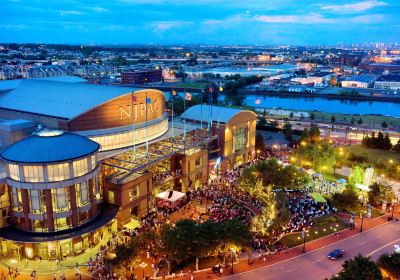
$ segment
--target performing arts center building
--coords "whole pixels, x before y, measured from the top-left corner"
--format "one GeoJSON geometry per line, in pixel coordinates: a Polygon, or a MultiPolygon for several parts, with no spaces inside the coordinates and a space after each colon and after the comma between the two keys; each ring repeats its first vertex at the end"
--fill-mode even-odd
{"type": "Polygon", "coordinates": [[[110,232],[132,226],[134,220],[144,216],[155,207],[155,195],[166,190],[188,191],[208,182],[210,177],[254,158],[256,115],[249,111],[205,105],[197,105],[190,108],[179,117],[171,118],[164,93],[160,90],[89,84],[77,77],[56,80],[36,79],[22,81],[12,89],[3,92],[0,96],[0,126],[2,174],[0,181],[0,257],[19,259],[63,259],[75,256],[106,241],[110,232]]]}

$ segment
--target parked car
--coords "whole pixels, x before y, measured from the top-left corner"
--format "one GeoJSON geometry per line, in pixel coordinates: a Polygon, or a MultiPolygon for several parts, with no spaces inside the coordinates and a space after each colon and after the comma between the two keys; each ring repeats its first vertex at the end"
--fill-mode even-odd
{"type": "Polygon", "coordinates": [[[332,260],[335,260],[341,257],[345,254],[345,251],[342,249],[336,249],[334,250],[328,254],[328,258],[332,260]]]}

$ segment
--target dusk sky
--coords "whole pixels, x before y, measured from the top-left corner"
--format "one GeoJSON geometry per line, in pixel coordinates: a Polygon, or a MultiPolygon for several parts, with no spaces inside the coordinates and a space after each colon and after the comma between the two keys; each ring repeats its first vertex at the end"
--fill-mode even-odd
{"type": "Polygon", "coordinates": [[[161,44],[202,43],[225,44],[260,44],[265,45],[288,44],[322,44],[376,42],[400,42],[400,0],[367,0],[363,1],[335,0],[177,0],[173,1],[159,0],[105,0],[101,1],[81,0],[0,0],[0,42],[68,43],[77,44],[85,43],[130,44],[138,44],[157,43],[161,44]]]}

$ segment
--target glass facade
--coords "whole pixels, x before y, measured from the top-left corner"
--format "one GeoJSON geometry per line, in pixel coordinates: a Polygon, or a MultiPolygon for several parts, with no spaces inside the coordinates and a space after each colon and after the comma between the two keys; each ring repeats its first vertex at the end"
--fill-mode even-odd
{"type": "Polygon", "coordinates": [[[234,152],[242,149],[246,146],[247,142],[247,128],[245,127],[241,127],[236,129],[233,141],[234,152]]]}
{"type": "Polygon", "coordinates": [[[48,177],[48,181],[50,182],[61,181],[65,180],[70,179],[69,165],[68,163],[64,163],[62,164],[48,165],[47,167],[48,177]]]}
{"type": "Polygon", "coordinates": [[[22,200],[21,189],[16,188],[12,187],[11,187],[12,205],[13,210],[18,211],[22,211],[22,200]]]}
{"type": "Polygon", "coordinates": [[[27,182],[44,182],[44,177],[43,166],[42,166],[27,165],[23,166],[24,177],[24,181],[27,182]]]}
{"type": "Polygon", "coordinates": [[[89,197],[88,184],[87,182],[83,182],[79,184],[77,184],[75,185],[76,197],[76,202],[78,207],[81,207],[87,205],[89,202],[89,197]]]}
{"type": "Polygon", "coordinates": [[[9,174],[10,178],[16,180],[16,181],[20,181],[20,177],[19,166],[15,164],[8,164],[9,174]]]}
{"type": "Polygon", "coordinates": [[[79,160],[73,162],[73,167],[74,177],[78,177],[88,173],[89,170],[88,165],[88,159],[86,158],[79,160]]]}
{"type": "Polygon", "coordinates": [[[46,206],[44,192],[40,190],[29,190],[30,206],[30,213],[39,214],[45,213],[46,211],[46,206]]]}
{"type": "Polygon", "coordinates": [[[52,195],[52,199],[53,211],[56,213],[60,212],[64,212],[70,210],[70,205],[68,188],[59,188],[55,189],[51,190],[52,195]]]}
{"type": "MultiPolygon", "coordinates": [[[[134,130],[134,135],[132,130],[130,130],[125,132],[112,134],[108,135],[90,137],[90,139],[100,144],[102,151],[111,150],[126,147],[132,146],[134,140],[136,145],[142,143],[146,141],[146,128],[138,128],[134,130]]],[[[148,125],[147,132],[149,140],[153,139],[165,133],[168,129],[168,120],[166,119],[152,125],[148,125]]]]}

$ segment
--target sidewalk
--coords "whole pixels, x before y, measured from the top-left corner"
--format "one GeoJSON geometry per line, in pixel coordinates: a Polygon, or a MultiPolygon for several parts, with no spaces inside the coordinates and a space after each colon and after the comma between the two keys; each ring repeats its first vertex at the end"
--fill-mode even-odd
{"type": "MultiPolygon", "coordinates": [[[[247,258],[241,259],[238,263],[234,264],[234,273],[239,273],[260,268],[264,266],[268,266],[280,262],[299,256],[303,254],[302,249],[303,244],[276,255],[268,256],[265,261],[253,258],[250,264],[247,258]]],[[[338,238],[332,234],[306,243],[305,250],[308,252],[333,244],[338,241],[357,235],[360,231],[361,219],[356,217],[356,228],[353,230],[346,229],[339,232],[340,236],[338,238]]],[[[378,227],[388,222],[389,213],[377,218],[364,218],[363,227],[363,231],[378,227]]],[[[218,276],[208,269],[194,273],[194,280],[203,279],[217,279],[222,277],[226,277],[230,275],[231,267],[225,268],[222,276],[218,276]]],[[[400,214],[396,214],[394,218],[400,218],[400,214]]],[[[180,279],[191,279],[188,277],[184,278],[177,278],[180,279]]]]}

